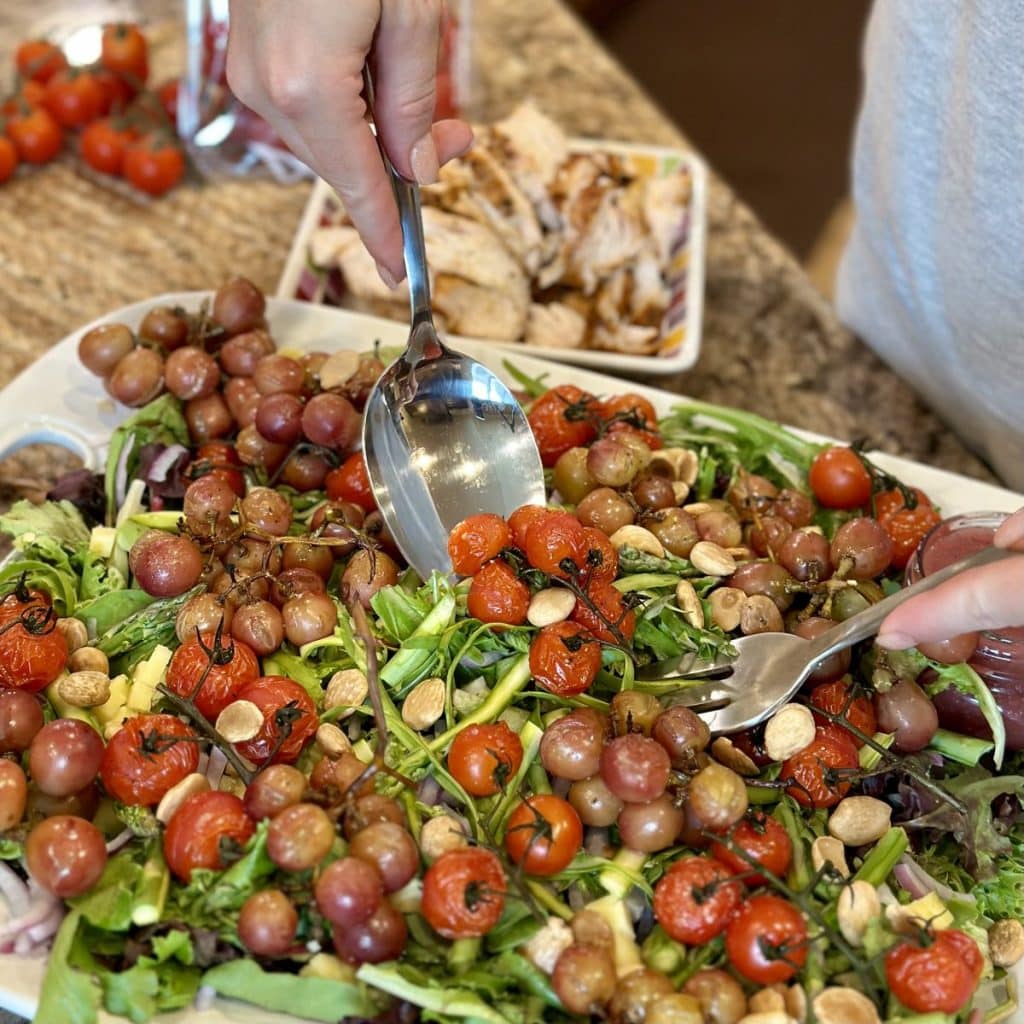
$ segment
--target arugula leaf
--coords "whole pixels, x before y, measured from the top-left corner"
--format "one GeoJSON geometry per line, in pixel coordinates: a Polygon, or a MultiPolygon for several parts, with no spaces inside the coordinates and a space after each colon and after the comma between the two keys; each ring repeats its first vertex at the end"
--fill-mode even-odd
{"type": "Polygon", "coordinates": [[[51,950],[33,1024],[96,1024],[102,995],[101,986],[94,977],[73,965],[72,960],[90,962],[91,958],[79,939],[80,928],[83,924],[81,913],[73,908],[65,917],[58,931],[51,950]]]}
{"type": "Polygon", "coordinates": [[[292,1014],[299,1012],[304,1018],[331,1023],[348,1018],[372,1018],[381,1010],[380,1001],[371,994],[364,985],[316,977],[303,977],[286,973],[265,971],[251,959],[238,959],[211,968],[202,976],[202,984],[210,986],[223,996],[244,1001],[273,1011],[292,1014]]]}
{"type": "Polygon", "coordinates": [[[126,462],[127,480],[132,481],[138,468],[140,451],[146,444],[157,443],[165,445],[178,444],[188,446],[190,442],[188,427],[184,418],[180,401],[168,392],[138,410],[114,430],[109,447],[105,470],[105,487],[108,523],[113,523],[117,512],[116,490],[117,482],[117,468],[122,458],[122,453],[127,449],[126,462]]]}

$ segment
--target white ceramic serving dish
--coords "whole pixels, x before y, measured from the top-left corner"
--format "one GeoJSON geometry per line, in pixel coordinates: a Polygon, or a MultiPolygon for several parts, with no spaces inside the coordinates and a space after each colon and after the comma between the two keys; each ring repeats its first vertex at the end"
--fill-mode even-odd
{"type": "MultiPolygon", "coordinates": [[[[137,326],[150,308],[162,305],[178,305],[194,310],[210,293],[187,292],[166,294],[122,308],[69,335],[0,391],[0,460],[26,444],[43,441],[63,445],[78,453],[90,467],[100,466],[111,429],[128,414],[124,407],[116,407],[77,359],[77,341],[85,331],[101,322],[115,321],[137,326]]],[[[272,298],[268,302],[268,320],[279,346],[302,350],[368,349],[377,340],[386,346],[405,345],[406,327],[396,322],[298,301],[272,298]]],[[[1024,505],[1024,496],[903,458],[875,453],[876,462],[908,483],[923,488],[946,515],[975,510],[1012,511],[1024,505]]],[[[43,960],[0,955],[0,1007],[29,1018],[33,1017],[45,969],[43,960]]],[[[555,385],[570,382],[599,395],[623,391],[623,382],[600,374],[541,360],[524,350],[516,350],[514,363],[524,372],[555,385]]],[[[241,1003],[221,1000],[208,1012],[184,1011],[159,1018],[169,1024],[272,1024],[282,1016],[241,1003]]],[[[501,375],[508,350],[485,343],[464,342],[462,348],[501,375]]],[[[630,385],[630,389],[649,398],[661,415],[687,398],[649,387],[630,385]]],[[[803,436],[818,440],[828,439],[802,432],[803,436]]]]}
{"type": "MultiPolygon", "coordinates": [[[[688,369],[697,361],[701,343],[705,256],[707,171],[702,159],[690,152],[667,148],[573,138],[569,143],[573,153],[604,152],[628,158],[643,174],[659,178],[686,168],[692,181],[691,202],[680,226],[669,267],[668,284],[673,298],[662,322],[659,350],[652,355],[633,355],[589,349],[565,349],[534,346],[451,335],[450,340],[457,347],[465,341],[475,341],[512,351],[593,368],[634,374],[665,375],[688,369]]],[[[317,227],[336,221],[343,208],[328,183],[318,180],[307,204],[276,292],[279,297],[322,302],[324,291],[322,275],[312,270],[308,254],[310,237],[317,227]]]]}

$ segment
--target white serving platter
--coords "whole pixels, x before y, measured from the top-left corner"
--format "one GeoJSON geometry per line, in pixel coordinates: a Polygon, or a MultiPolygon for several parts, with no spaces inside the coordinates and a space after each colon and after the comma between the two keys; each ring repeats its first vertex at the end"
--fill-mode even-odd
{"type": "MultiPolygon", "coordinates": [[[[0,461],[27,444],[45,442],[59,444],[76,452],[91,469],[100,466],[111,430],[129,413],[106,396],[99,381],[82,367],[77,358],[77,343],[84,332],[102,322],[122,322],[136,328],[146,313],[155,306],[178,305],[190,310],[211,297],[207,292],[168,293],[116,310],[66,337],[0,391],[0,461]]],[[[367,349],[377,341],[387,346],[404,346],[408,330],[396,322],[294,300],[272,298],[268,300],[268,321],[278,346],[301,350],[367,349]]],[[[883,468],[927,492],[946,515],[979,510],[1011,512],[1024,505],[1023,495],[899,457],[873,452],[872,457],[883,468]]],[[[593,372],[545,361],[520,348],[513,353],[516,367],[532,376],[544,376],[552,386],[569,382],[597,394],[614,394],[627,388],[648,398],[661,415],[687,398],[656,389],[628,383],[593,372]]],[[[34,1016],[46,966],[42,960],[0,954],[0,1007],[30,1019],[34,1016]]],[[[277,1024],[282,1016],[239,1002],[218,1000],[212,1009],[200,1012],[191,1009],[160,1017],[168,1024],[277,1024]]],[[[487,343],[458,340],[458,346],[507,379],[502,362],[510,358],[509,350],[487,343]]],[[[812,440],[829,440],[820,435],[798,432],[812,440]]]]}
{"type": "MultiPolygon", "coordinates": [[[[665,375],[686,370],[695,364],[700,353],[705,269],[707,202],[707,171],[704,162],[692,152],[669,148],[584,139],[570,139],[571,153],[605,152],[629,160],[640,175],[662,177],[686,171],[691,181],[690,201],[678,230],[666,277],[672,300],[662,322],[658,351],[649,355],[635,355],[591,349],[566,349],[452,336],[454,343],[476,342],[515,353],[517,357],[522,353],[600,370],[653,375],[665,375]]],[[[308,256],[311,233],[326,223],[336,223],[343,209],[332,188],[324,180],[317,180],[296,233],[277,291],[278,297],[323,302],[323,278],[312,270],[308,256]]]]}

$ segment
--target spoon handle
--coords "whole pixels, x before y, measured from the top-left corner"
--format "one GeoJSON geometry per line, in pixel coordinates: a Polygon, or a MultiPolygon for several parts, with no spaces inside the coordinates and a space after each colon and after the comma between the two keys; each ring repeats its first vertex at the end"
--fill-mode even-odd
{"type": "Polygon", "coordinates": [[[1021,557],[1021,553],[989,546],[970,556],[947,566],[854,615],[812,642],[807,655],[809,664],[813,665],[867,637],[874,635],[884,618],[900,605],[911,598],[930,590],[962,572],[1010,557],[1021,557]]]}
{"type": "MultiPolygon", "coordinates": [[[[384,166],[389,175],[397,204],[403,239],[403,252],[410,295],[412,320],[413,327],[422,322],[432,323],[431,302],[423,226],[418,185],[404,178],[394,167],[384,147],[376,125],[373,82],[368,68],[364,67],[363,76],[367,106],[375,124],[374,133],[384,166]]],[[[410,342],[411,361],[416,362],[423,353],[411,351],[418,333],[414,329],[410,342]]]]}

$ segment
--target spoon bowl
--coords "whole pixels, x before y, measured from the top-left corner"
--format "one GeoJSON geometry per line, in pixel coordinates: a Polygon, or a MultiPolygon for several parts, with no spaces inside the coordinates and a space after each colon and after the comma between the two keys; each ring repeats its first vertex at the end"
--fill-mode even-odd
{"type": "MultiPolygon", "coordinates": [[[[389,174],[399,210],[412,313],[412,326],[406,351],[381,375],[366,401],[363,425],[363,449],[369,479],[382,517],[407,562],[425,580],[432,571],[451,572],[447,538],[452,528],[469,515],[488,512],[506,516],[522,505],[546,503],[543,469],[537,445],[523,410],[505,384],[481,363],[447,348],[439,338],[432,319],[424,237],[418,186],[398,174],[381,145],[381,156],[389,174]]],[[[366,96],[372,112],[372,83],[366,75],[366,96]]]]}

